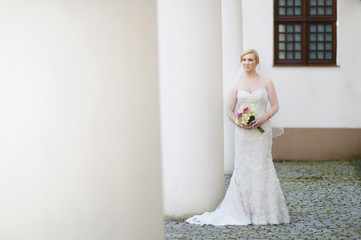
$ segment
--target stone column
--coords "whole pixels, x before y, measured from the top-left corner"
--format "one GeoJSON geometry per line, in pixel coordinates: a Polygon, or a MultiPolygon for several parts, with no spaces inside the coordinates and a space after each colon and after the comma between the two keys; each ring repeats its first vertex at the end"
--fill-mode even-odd
{"type": "Polygon", "coordinates": [[[242,0],[222,0],[222,33],[223,65],[223,88],[224,110],[224,167],[225,173],[229,174],[233,172],[234,164],[234,129],[235,125],[230,121],[227,115],[227,109],[229,93],[232,86],[235,82],[235,77],[238,71],[241,66],[240,61],[240,54],[242,51],[242,7],[242,0]]]}
{"type": "Polygon", "coordinates": [[[21,0],[17,1],[1,1],[0,43],[0,113],[0,187],[1,191],[0,218],[0,239],[62,240],[67,239],[163,239],[159,113],[158,100],[156,8],[156,0],[141,0],[123,1],[109,0],[51,1],[21,0]]]}
{"type": "Polygon", "coordinates": [[[163,171],[164,210],[167,216],[179,216],[213,210],[221,200],[223,196],[223,116],[221,34],[221,1],[215,0],[158,0],[158,14],[160,81],[163,171]]]}

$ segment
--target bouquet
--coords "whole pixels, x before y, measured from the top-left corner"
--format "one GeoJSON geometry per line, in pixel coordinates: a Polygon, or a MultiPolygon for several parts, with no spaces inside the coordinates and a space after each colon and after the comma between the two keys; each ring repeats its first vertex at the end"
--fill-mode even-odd
{"type": "MultiPolygon", "coordinates": [[[[241,108],[238,110],[236,122],[237,125],[242,126],[249,124],[254,120],[255,120],[255,116],[256,112],[253,106],[251,104],[251,106],[243,108],[243,109],[241,108]]],[[[260,127],[257,127],[258,130],[262,133],[266,132],[260,127]]]]}

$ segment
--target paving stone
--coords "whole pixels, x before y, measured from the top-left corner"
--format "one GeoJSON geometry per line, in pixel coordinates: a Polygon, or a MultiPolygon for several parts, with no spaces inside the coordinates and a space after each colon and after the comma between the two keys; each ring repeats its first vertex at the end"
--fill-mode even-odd
{"type": "MultiPolygon", "coordinates": [[[[165,218],[165,238],[170,240],[173,239],[240,239],[361,239],[361,160],[355,160],[351,161],[317,161],[309,162],[303,161],[299,162],[291,161],[275,161],[275,165],[286,200],[289,210],[291,220],[291,224],[252,226],[254,225],[242,226],[226,226],[222,227],[206,226],[198,226],[186,223],[184,218],[173,219],[169,218],[165,218]]],[[[231,175],[225,175],[225,189],[227,189],[231,175]]]]}

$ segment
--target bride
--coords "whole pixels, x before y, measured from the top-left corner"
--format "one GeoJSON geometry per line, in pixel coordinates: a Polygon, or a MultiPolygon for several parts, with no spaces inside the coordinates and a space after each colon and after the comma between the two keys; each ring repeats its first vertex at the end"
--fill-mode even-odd
{"type": "Polygon", "coordinates": [[[186,220],[189,223],[202,225],[207,224],[219,226],[222,225],[244,225],[253,224],[257,225],[289,223],[289,216],[288,211],[275,169],[273,165],[271,152],[272,148],[272,127],[269,120],[277,113],[279,106],[276,91],[273,82],[269,79],[263,77],[256,72],[256,68],[259,63],[259,55],[254,49],[244,51],[241,55],[241,62],[246,75],[236,83],[232,88],[229,96],[228,111],[228,115],[231,121],[236,125],[235,130],[235,154],[234,171],[230,181],[229,187],[223,200],[213,212],[207,212],[201,215],[194,216],[186,220]],[[246,109],[251,107],[255,112],[255,119],[247,124],[240,124],[239,118],[238,109],[246,109]],[[259,128],[265,131],[262,134],[259,128]],[[270,108],[266,109],[269,103],[270,108]],[[236,110],[236,105],[239,106],[236,110]]]}

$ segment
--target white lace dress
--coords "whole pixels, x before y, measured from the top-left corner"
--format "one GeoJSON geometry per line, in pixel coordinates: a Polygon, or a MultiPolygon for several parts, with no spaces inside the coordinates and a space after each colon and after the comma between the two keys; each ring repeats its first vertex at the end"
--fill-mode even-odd
{"type": "MultiPolygon", "coordinates": [[[[186,220],[189,223],[202,225],[207,224],[219,226],[220,225],[244,225],[253,224],[257,225],[266,224],[274,224],[289,223],[289,216],[287,207],[272,160],[271,150],[272,146],[272,130],[270,121],[267,121],[261,125],[265,132],[261,133],[256,129],[248,130],[236,127],[235,132],[235,161],[234,170],[229,187],[223,200],[214,212],[207,212],[201,215],[194,216],[186,220]]],[[[265,88],[261,88],[251,93],[245,91],[239,90],[237,96],[240,107],[245,107],[253,104],[257,112],[256,117],[265,113],[267,107],[268,97],[268,93],[265,88]]]]}

